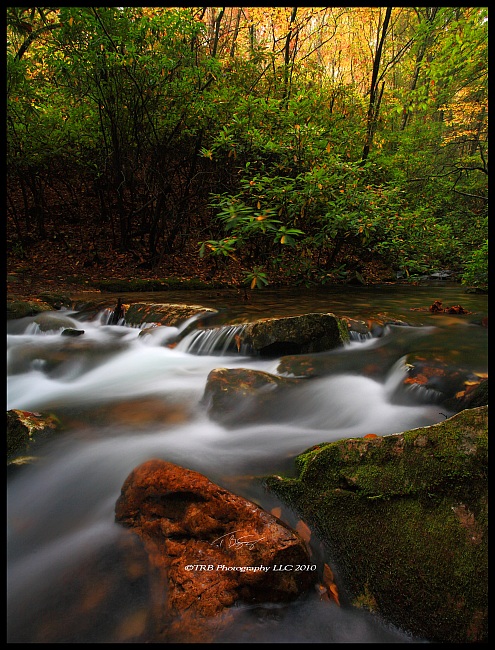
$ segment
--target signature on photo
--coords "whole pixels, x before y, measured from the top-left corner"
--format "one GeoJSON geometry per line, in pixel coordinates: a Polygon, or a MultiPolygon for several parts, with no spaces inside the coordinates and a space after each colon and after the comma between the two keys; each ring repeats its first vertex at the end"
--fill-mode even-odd
{"type": "Polygon", "coordinates": [[[265,538],[254,538],[254,536],[249,534],[237,537],[236,533],[240,531],[231,531],[219,537],[212,542],[211,545],[220,548],[237,548],[245,545],[248,549],[252,549],[256,543],[263,540],[265,538]]]}

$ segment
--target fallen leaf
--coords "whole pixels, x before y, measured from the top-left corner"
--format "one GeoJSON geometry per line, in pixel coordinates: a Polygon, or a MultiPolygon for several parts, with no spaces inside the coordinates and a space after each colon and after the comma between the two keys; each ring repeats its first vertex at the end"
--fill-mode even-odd
{"type": "Polygon", "coordinates": [[[281,508],[279,507],[275,507],[270,511],[272,515],[278,518],[280,518],[281,514],[281,508]]]}
{"type": "Polygon", "coordinates": [[[327,587],[334,582],[334,575],[331,569],[328,564],[324,563],[323,578],[323,582],[327,587]]]}
{"type": "Polygon", "coordinates": [[[337,603],[336,604],[340,606],[338,591],[338,589],[334,581],[334,574],[329,565],[325,563],[323,571],[323,586],[326,587],[329,598],[330,599],[337,603]]]}
{"type": "Polygon", "coordinates": [[[340,605],[338,591],[336,584],[332,584],[329,588],[329,592],[332,598],[336,603],[339,607],[340,605]]]}
{"type": "Polygon", "coordinates": [[[299,520],[298,524],[297,522],[296,530],[301,536],[304,540],[305,541],[309,543],[311,536],[311,531],[309,527],[301,520],[299,520]]]}

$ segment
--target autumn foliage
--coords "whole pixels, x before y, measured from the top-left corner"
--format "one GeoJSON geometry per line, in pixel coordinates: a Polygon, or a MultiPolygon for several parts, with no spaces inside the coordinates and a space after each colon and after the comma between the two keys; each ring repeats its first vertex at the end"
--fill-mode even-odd
{"type": "Polygon", "coordinates": [[[8,8],[7,13],[7,236],[9,269],[47,277],[59,271],[78,280],[94,272],[111,277],[222,277],[256,290],[270,284],[326,284],[360,278],[367,283],[377,265],[411,279],[438,268],[449,268],[468,283],[484,287],[487,275],[487,8],[281,7],[104,7],[8,8]]]}

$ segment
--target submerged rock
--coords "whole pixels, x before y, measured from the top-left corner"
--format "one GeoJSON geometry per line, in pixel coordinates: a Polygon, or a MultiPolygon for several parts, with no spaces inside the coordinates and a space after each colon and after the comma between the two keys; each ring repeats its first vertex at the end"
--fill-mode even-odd
{"type": "Polygon", "coordinates": [[[353,604],[375,611],[397,626],[432,642],[459,643],[487,643],[488,611],[488,460],[487,407],[465,410],[438,424],[388,436],[372,436],[316,445],[295,459],[297,478],[268,477],[267,487],[292,506],[306,521],[317,529],[333,556],[350,590],[353,604]]]}
{"type": "Polygon", "coordinates": [[[271,602],[276,603],[290,602],[306,591],[316,580],[316,572],[295,570],[297,564],[308,564],[309,554],[302,538],[276,518],[253,503],[229,492],[198,473],[159,459],[152,459],[135,468],[124,483],[115,507],[116,521],[133,530],[144,542],[151,564],[158,576],[157,598],[162,602],[160,641],[175,640],[178,632],[182,642],[207,641],[229,618],[229,608],[237,602],[250,604],[271,602]],[[276,566],[291,566],[294,570],[277,571],[276,566]]]}
{"type": "Polygon", "coordinates": [[[206,406],[210,418],[224,425],[235,424],[239,425],[259,421],[277,411],[277,401],[286,394],[287,390],[299,384],[301,379],[281,377],[266,372],[242,368],[233,369],[217,368],[209,373],[202,401],[206,406]]]}
{"type": "Polygon", "coordinates": [[[310,313],[292,317],[263,319],[247,324],[240,335],[242,347],[246,347],[256,354],[275,357],[283,355],[320,352],[340,347],[349,341],[348,322],[329,313],[310,313]]]}
{"type": "MultiPolygon", "coordinates": [[[[109,541],[105,541],[96,546],[90,543],[83,554],[70,565],[70,570],[55,570],[48,582],[51,588],[44,590],[42,604],[36,589],[22,591],[22,603],[17,608],[10,605],[6,643],[76,644],[129,643],[145,643],[156,634],[153,595],[153,582],[149,574],[148,558],[141,541],[129,531],[122,529],[109,541]],[[68,579],[72,588],[66,588],[68,579]]],[[[22,521],[24,530],[29,538],[31,521],[22,521]]]]}

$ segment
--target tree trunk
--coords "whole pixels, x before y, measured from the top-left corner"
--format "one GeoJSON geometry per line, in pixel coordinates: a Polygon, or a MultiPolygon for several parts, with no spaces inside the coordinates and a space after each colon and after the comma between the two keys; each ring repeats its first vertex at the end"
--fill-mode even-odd
{"type": "Polygon", "coordinates": [[[364,165],[370,152],[378,118],[379,110],[379,105],[384,86],[384,81],[380,93],[378,86],[379,83],[378,78],[383,48],[392,12],[392,7],[387,7],[384,21],[381,30],[381,34],[377,41],[377,46],[373,66],[371,83],[370,88],[370,98],[367,116],[366,133],[366,137],[362,156],[361,165],[364,165]]]}
{"type": "MultiPolygon", "coordinates": [[[[289,29],[286,38],[284,49],[284,78],[283,99],[287,101],[290,94],[290,80],[292,76],[290,71],[291,65],[291,44],[293,37],[293,24],[296,18],[297,11],[298,7],[293,7],[290,19],[289,29]]],[[[295,58],[295,48],[292,57],[292,66],[295,58]]],[[[297,32],[296,37],[297,39],[297,32]]]]}

